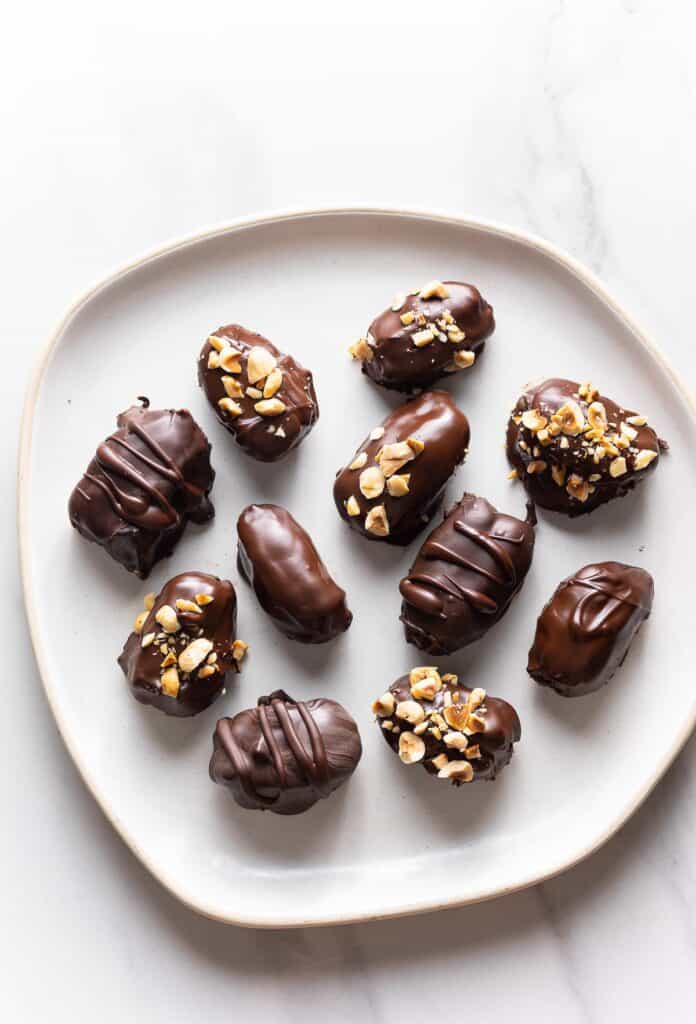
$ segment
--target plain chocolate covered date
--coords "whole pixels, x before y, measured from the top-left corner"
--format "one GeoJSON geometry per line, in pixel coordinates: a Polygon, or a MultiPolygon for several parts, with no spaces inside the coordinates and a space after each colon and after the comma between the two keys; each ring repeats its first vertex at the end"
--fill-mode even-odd
{"type": "Polygon", "coordinates": [[[213,752],[209,772],[212,780],[230,789],[235,800],[241,807],[287,815],[304,812],[321,799],[327,797],[349,779],[360,760],[362,747],[356,723],[343,706],[325,698],[317,698],[304,702],[294,700],[280,689],[259,699],[257,707],[242,711],[231,718],[224,718],[217,723],[213,739],[213,752]]]}
{"type": "Polygon", "coordinates": [[[600,505],[626,494],[657,468],[660,450],[666,447],[643,416],[621,406],[599,394],[593,386],[563,379],[549,379],[538,385],[528,387],[516,404],[509,419],[506,446],[509,461],[534,503],[542,507],[574,517],[591,512],[600,505]]]}
{"type": "Polygon", "coordinates": [[[371,706],[386,742],[405,765],[420,764],[430,774],[456,785],[481,780],[492,780],[511,760],[514,743],[520,740],[521,730],[518,716],[514,708],[504,700],[488,696],[482,688],[470,689],[460,684],[455,674],[441,674],[434,666],[413,668],[409,674],[399,679],[371,706]]]}
{"type": "Polygon", "coordinates": [[[422,288],[396,296],[391,306],[373,321],[366,336],[350,348],[351,355],[362,362],[362,371],[378,384],[390,389],[407,392],[430,387],[443,376],[470,368],[483,348],[485,340],[494,330],[493,310],[473,285],[451,281],[432,281],[422,288]]]}
{"type": "Polygon", "coordinates": [[[117,417],[117,430],[102,443],[70,498],[69,513],[71,524],[87,539],[103,547],[111,557],[141,578],[146,578],[155,563],[172,552],[189,520],[201,524],[214,516],[214,509],[208,497],[215,475],[210,463],[210,443],[187,410],[152,410],[144,399],[143,405],[132,407],[117,417]]]}
{"type": "Polygon", "coordinates": [[[441,504],[447,482],[456,468],[467,456],[469,440],[468,420],[445,391],[430,391],[398,407],[364,441],[349,464],[337,474],[334,486],[334,499],[340,515],[353,528],[369,539],[400,545],[408,544],[422,530],[441,504]]]}
{"type": "Polygon", "coordinates": [[[272,462],[282,458],[302,441],[318,420],[319,410],[311,373],[290,356],[282,353],[267,339],[238,325],[231,325],[220,328],[208,337],[202,349],[198,364],[198,380],[218,418],[245,452],[259,461],[272,462]]]}
{"type": "Polygon", "coordinates": [[[531,506],[526,521],[499,512],[484,498],[466,494],[425,540],[408,574],[399,584],[403,600],[401,615],[407,641],[432,655],[449,654],[477,640],[502,618],[524,581],[532,559],[535,538],[534,527],[536,521],[531,506]]]}
{"type": "Polygon", "coordinates": [[[653,579],[644,569],[615,562],[604,562],[585,566],[562,582],[539,616],[534,641],[529,654],[527,670],[535,681],[567,697],[581,696],[603,687],[612,677],[625,658],[634,636],[651,611],[654,591],[653,579]]]}
{"type": "Polygon", "coordinates": [[[232,583],[204,573],[191,572],[178,575],[168,581],[158,595],[146,595],[144,610],[137,616],[133,629],[118,660],[136,700],[156,708],[172,716],[189,717],[207,708],[223,692],[227,671],[238,672],[238,664],[246,652],[246,644],[235,639],[236,619],[236,596],[232,583]]]}
{"type": "Polygon", "coordinates": [[[353,618],[346,605],[345,592],[333,580],[321,559],[309,535],[284,508],[274,505],[249,505],[241,514],[238,521],[238,559],[241,572],[254,589],[261,606],[281,632],[290,638],[305,643],[325,643],[348,629],[353,618]]]}

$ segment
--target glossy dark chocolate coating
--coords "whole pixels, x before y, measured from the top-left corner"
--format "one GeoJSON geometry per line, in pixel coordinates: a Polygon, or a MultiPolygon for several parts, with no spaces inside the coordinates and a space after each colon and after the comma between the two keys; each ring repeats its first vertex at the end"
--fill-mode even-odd
{"type": "Polygon", "coordinates": [[[495,326],[493,310],[473,285],[460,282],[443,282],[450,294],[445,300],[437,297],[423,299],[417,295],[408,295],[398,310],[387,309],[371,323],[366,340],[372,350],[372,359],[362,361],[362,371],[375,382],[386,388],[407,392],[430,387],[439,379],[459,371],[452,366],[454,353],[460,351],[480,353],[484,346],[485,339],[491,335],[495,326]],[[417,347],[411,338],[415,334],[426,326],[417,320],[407,326],[402,323],[400,316],[411,311],[425,318],[426,324],[436,324],[446,310],[451,314],[458,328],[465,333],[465,339],[456,343],[436,339],[422,347],[417,347]]]}
{"type": "Polygon", "coordinates": [[[651,611],[654,592],[653,578],[644,569],[615,562],[605,562],[585,566],[562,582],[539,616],[534,641],[529,654],[527,672],[539,683],[566,697],[581,696],[603,687],[612,677],[625,658],[634,636],[651,611]]]}
{"type": "Polygon", "coordinates": [[[467,456],[470,435],[467,418],[446,391],[428,391],[395,409],[383,422],[384,435],[374,440],[365,439],[353,458],[364,452],[368,456],[364,468],[377,466],[375,457],[384,446],[414,438],[424,443],[423,450],[399,470],[397,475],[410,474],[409,493],[400,497],[392,497],[385,486],[384,492],[376,498],[368,499],[361,492],[359,482],[362,469],[350,469],[350,463],[337,474],[334,486],[334,498],[339,514],[351,527],[369,539],[385,541],[390,544],[407,545],[424,528],[442,503],[445,487],[454,470],[467,456]],[[383,537],[366,530],[364,523],[369,510],[383,504],[389,523],[389,536],[383,537]],[[361,513],[354,516],[348,514],[346,503],[352,495],[357,502],[361,513]]]}
{"type": "Polygon", "coordinates": [[[296,641],[313,644],[326,643],[349,628],[353,616],[346,606],[345,591],[334,582],[308,534],[286,509],[274,504],[249,505],[238,518],[238,565],[243,576],[251,584],[262,607],[283,634],[296,641]]]}
{"type": "MultiPolygon", "coordinates": [[[[500,770],[510,762],[513,752],[513,745],[521,739],[521,728],[519,718],[514,708],[505,700],[486,695],[483,705],[484,711],[480,714],[480,708],[474,712],[486,723],[481,729],[477,728],[467,736],[469,753],[475,746],[479,748],[480,756],[468,759],[465,751],[448,746],[442,737],[447,733],[440,729],[441,739],[429,728],[419,736],[425,746],[424,757],[415,764],[421,765],[428,773],[437,776],[439,769],[431,760],[443,754],[451,761],[469,760],[473,770],[473,781],[490,781],[495,779],[500,770]]],[[[445,708],[445,694],[458,694],[462,705],[467,702],[473,691],[454,680],[444,682],[443,676],[443,684],[432,700],[422,699],[417,701],[423,708],[427,717],[432,711],[442,715],[445,708]]],[[[394,714],[378,719],[384,739],[394,752],[398,754],[400,737],[403,732],[413,731],[413,725],[394,714]],[[383,728],[383,722],[391,721],[395,727],[390,731],[383,728]]],[[[410,677],[406,675],[398,679],[389,689],[397,705],[402,702],[414,700],[411,690],[410,677]]],[[[456,786],[457,778],[451,780],[456,786]]]]}
{"type": "Polygon", "coordinates": [[[235,800],[241,807],[289,815],[305,811],[340,787],[353,773],[361,757],[362,747],[356,723],[342,705],[322,697],[303,702],[294,700],[280,689],[259,699],[258,706],[218,721],[213,738],[213,753],[209,769],[211,780],[231,789],[235,800]]]}
{"type": "MultiPolygon", "coordinates": [[[[562,447],[562,433],[549,446],[537,445],[534,435],[521,423],[514,422],[525,411],[537,409],[545,416],[553,414],[570,399],[579,405],[586,421],[589,402],[578,395],[579,383],[564,379],[549,379],[540,384],[529,387],[516,403],[508,423],[506,445],[509,462],[515,468],[531,499],[536,505],[574,517],[589,513],[602,504],[625,495],[657,468],[660,449],[666,447],[649,425],[635,427],[636,435],[629,448],[617,453],[626,460],[627,472],[617,477],[611,475],[610,466],[615,456],[608,453],[596,463],[592,453],[597,444],[583,443],[583,435],[567,437],[568,447],[562,447]],[[572,496],[567,489],[567,481],[572,473],[587,481],[590,492],[584,501],[572,496]],[[646,468],[640,470],[635,467],[636,456],[641,449],[659,454],[646,468]],[[556,483],[551,472],[554,466],[566,471],[566,483],[556,483]],[[537,459],[547,464],[543,472],[528,473],[528,465],[537,459]],[[521,447],[521,443],[527,445],[527,450],[521,447]],[[590,476],[600,476],[590,481],[590,476]]],[[[598,394],[593,400],[604,405],[611,430],[637,414],[598,394]]]]}
{"type": "Polygon", "coordinates": [[[204,573],[190,572],[177,575],[168,581],[157,596],[140,632],[131,633],[118,660],[134,697],[141,703],[154,707],[172,716],[189,717],[197,714],[215,701],[225,687],[226,673],[231,670],[237,673],[238,667],[233,655],[233,643],[236,627],[236,596],[232,583],[204,573]],[[191,674],[180,673],[179,693],[175,696],[168,695],[161,686],[162,662],[166,656],[160,649],[160,643],[166,643],[176,649],[177,656],[191,642],[200,636],[212,642],[211,654],[216,654],[213,674],[203,678],[198,677],[197,670],[191,674]],[[166,635],[154,616],[166,604],[175,610],[182,629],[175,634],[166,635]],[[202,606],[200,612],[176,610],[176,600],[196,601],[196,597],[203,593],[214,600],[202,606]],[[146,647],[142,646],[143,639],[154,632],[157,638],[146,647]]]}
{"type": "Polygon", "coordinates": [[[475,641],[500,620],[521,588],[532,560],[535,539],[533,510],[529,510],[526,522],[501,512],[483,498],[466,494],[425,540],[407,576],[401,581],[399,589],[403,598],[401,616],[407,641],[432,655],[449,654],[475,641]]]}
{"type": "Polygon", "coordinates": [[[292,357],[279,351],[268,339],[239,325],[220,327],[213,335],[229,342],[232,347],[241,352],[241,373],[233,375],[240,383],[245,393],[248,386],[247,361],[249,352],[255,347],[263,348],[274,356],[283,375],[281,388],[274,396],[285,404],[286,410],[279,415],[269,416],[260,415],[254,408],[258,399],[243,395],[233,400],[241,407],[241,415],[234,417],[217,405],[219,400],[227,396],[222,378],[226,374],[222,368],[208,368],[208,360],[213,347],[208,339],[203,346],[198,363],[198,379],[218,419],[247,454],[259,461],[272,462],[281,459],[304,439],[319,418],[319,408],[311,373],[292,357]]]}
{"type": "Polygon", "coordinates": [[[155,563],[172,552],[189,520],[201,524],[214,516],[214,509],[208,497],[215,475],[210,463],[210,443],[187,410],[152,410],[146,401],[143,406],[133,406],[118,416],[116,431],[99,446],[83,477],[72,492],[69,503],[69,514],[72,525],[87,539],[100,545],[118,562],[141,578],[146,578],[155,563]]]}

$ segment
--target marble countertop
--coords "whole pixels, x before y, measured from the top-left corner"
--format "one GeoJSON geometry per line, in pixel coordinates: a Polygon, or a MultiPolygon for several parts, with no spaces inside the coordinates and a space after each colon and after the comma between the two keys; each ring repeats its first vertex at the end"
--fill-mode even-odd
{"type": "MultiPolygon", "coordinates": [[[[234,4],[201,2],[179,17],[168,4],[15,6],[0,45],[0,74],[3,288],[1,394],[3,491],[11,501],[23,393],[35,355],[71,299],[112,267],[171,237],[264,208],[355,202],[440,208],[520,226],[545,236],[590,266],[652,335],[693,387],[696,363],[688,311],[693,301],[692,233],[696,215],[696,71],[692,58],[696,13],[686,1],[616,0],[436,3],[407,13],[405,4],[356,2],[341,16],[318,3],[264,4],[262,13],[235,20],[234,4]]],[[[0,719],[3,905],[1,1010],[6,1021],[216,1021],[307,1022],[402,1021],[453,1000],[469,1015],[539,1022],[649,1022],[688,1019],[696,1000],[696,743],[691,741],[646,804],[616,837],[588,861],[549,883],[494,902],[434,915],[340,928],[270,933],[245,931],[203,920],[179,905],[151,879],[114,834],[76,775],[46,707],[25,627],[13,519],[9,514],[2,537],[4,713],[0,719]]]]}

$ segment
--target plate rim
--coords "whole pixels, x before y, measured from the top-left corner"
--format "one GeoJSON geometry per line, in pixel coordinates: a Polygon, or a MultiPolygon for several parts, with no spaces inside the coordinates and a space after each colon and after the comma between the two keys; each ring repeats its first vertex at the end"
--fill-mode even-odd
{"type": "Polygon", "coordinates": [[[155,865],[97,789],[62,718],[44,653],[31,579],[31,555],[29,539],[29,478],[36,407],[39,393],[50,359],[75,316],[104,290],[148,264],[182,249],[228,234],[289,221],[337,216],[384,216],[454,226],[520,244],[552,260],[583,285],[611,313],[662,368],[681,397],[696,427],[696,401],[688,386],[652,338],[607,290],[592,270],[559,247],[535,234],[497,222],[436,209],[356,204],[285,208],[241,216],[166,242],[121,265],[88,288],[71,303],[35,359],[24,402],[20,431],[17,472],[17,523],[22,590],[30,638],[42,685],[58,731],[81,779],[114,830],[139,861],[168,892],[187,907],[209,919],[245,927],[268,929],[327,926],[401,917],[478,903],[540,884],[577,865],[603,846],[641,806],[676,758],[696,726],[696,705],[652,776],[626,804],[608,826],[571,857],[539,872],[532,870],[510,886],[488,886],[465,897],[433,903],[421,898],[384,909],[345,916],[326,913],[307,919],[295,915],[272,920],[222,912],[205,901],[198,901],[179,890],[155,865]]]}

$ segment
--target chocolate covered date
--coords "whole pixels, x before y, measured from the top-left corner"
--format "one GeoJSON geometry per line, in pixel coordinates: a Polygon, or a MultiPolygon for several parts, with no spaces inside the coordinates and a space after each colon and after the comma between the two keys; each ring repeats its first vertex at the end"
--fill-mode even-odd
{"type": "Polygon", "coordinates": [[[349,350],[354,359],[361,361],[363,373],[385,388],[408,392],[429,387],[442,377],[471,367],[495,326],[492,308],[473,285],[451,281],[432,281],[421,288],[396,296],[390,307],[373,321],[365,337],[358,340],[349,350]]]}
{"type": "Polygon", "coordinates": [[[442,501],[446,484],[455,469],[466,458],[469,441],[468,420],[445,391],[430,391],[400,406],[369,434],[349,464],[337,474],[334,486],[334,498],[339,514],[353,528],[369,539],[400,545],[408,544],[434,515],[442,501]]]}
{"type": "Polygon", "coordinates": [[[626,494],[656,469],[660,451],[667,446],[648,425],[645,416],[620,406],[602,395],[589,383],[582,384],[564,379],[549,379],[538,385],[529,386],[514,407],[508,423],[506,449],[513,473],[521,480],[534,504],[574,517],[591,512],[600,505],[626,494]]]}
{"type": "Polygon", "coordinates": [[[237,671],[248,645],[235,638],[236,620],[236,596],[232,583],[204,573],[188,572],[175,576],[167,582],[158,595],[153,593],[146,595],[143,609],[136,618],[133,629],[118,660],[136,700],[156,708],[171,716],[186,717],[195,715],[212,704],[225,687],[226,672],[237,671]]]}
{"type": "Polygon", "coordinates": [[[561,583],[539,616],[534,641],[529,654],[527,670],[534,680],[566,697],[581,696],[603,687],[612,677],[625,658],[634,636],[651,611],[654,591],[653,579],[649,573],[640,568],[610,561],[585,566],[561,583]]]}
{"type": "Polygon", "coordinates": [[[504,700],[488,696],[483,688],[470,689],[460,684],[457,675],[441,674],[435,666],[415,667],[409,674],[398,679],[372,706],[384,739],[405,765],[420,764],[428,773],[456,786],[474,781],[495,779],[500,770],[510,762],[514,745],[521,737],[520,721],[514,708],[504,700]]]}
{"type": "Polygon", "coordinates": [[[147,577],[155,563],[171,553],[184,531],[188,521],[202,523],[214,517],[214,509],[208,497],[215,475],[210,463],[210,443],[187,410],[153,410],[144,398],[142,406],[134,406],[117,416],[117,429],[99,446],[84,475],[72,492],[69,502],[69,520],[81,535],[104,548],[113,559],[141,578],[147,577]]]}
{"type": "Polygon", "coordinates": [[[290,638],[305,643],[325,643],[348,629],[353,618],[346,605],[345,592],[333,580],[321,559],[309,535],[285,509],[276,505],[249,505],[241,514],[238,521],[238,562],[241,573],[252,586],[262,607],[280,631],[290,638]]]}
{"type": "Polygon", "coordinates": [[[525,521],[500,512],[485,499],[466,493],[461,500],[425,540],[407,576],[401,581],[399,589],[403,598],[401,616],[407,641],[432,655],[449,654],[477,640],[500,620],[521,588],[531,563],[535,540],[534,527],[536,520],[531,506],[525,521]]]}
{"type": "Polygon", "coordinates": [[[230,789],[235,800],[241,807],[287,815],[305,812],[319,800],[328,796],[350,778],[361,757],[362,747],[356,723],[343,706],[325,698],[317,698],[304,702],[294,700],[281,689],[259,699],[257,707],[242,711],[231,718],[224,718],[217,723],[213,739],[213,752],[208,773],[213,781],[230,789]]]}
{"type": "Polygon", "coordinates": [[[198,380],[218,418],[245,452],[259,461],[272,462],[282,458],[302,441],[318,420],[319,408],[311,374],[291,356],[282,353],[267,339],[238,325],[231,325],[220,328],[207,338],[200,355],[198,365],[198,380]]]}

